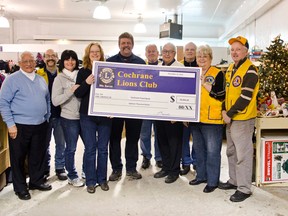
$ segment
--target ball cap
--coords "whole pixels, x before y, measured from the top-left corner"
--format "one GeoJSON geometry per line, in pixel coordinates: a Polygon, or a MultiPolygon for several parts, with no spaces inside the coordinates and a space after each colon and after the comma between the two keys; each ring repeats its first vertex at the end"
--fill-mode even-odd
{"type": "Polygon", "coordinates": [[[244,45],[246,47],[248,48],[246,49],[249,49],[249,45],[248,41],[245,37],[239,36],[238,37],[229,39],[229,41],[228,41],[231,46],[234,42],[236,42],[237,41],[244,45]]]}

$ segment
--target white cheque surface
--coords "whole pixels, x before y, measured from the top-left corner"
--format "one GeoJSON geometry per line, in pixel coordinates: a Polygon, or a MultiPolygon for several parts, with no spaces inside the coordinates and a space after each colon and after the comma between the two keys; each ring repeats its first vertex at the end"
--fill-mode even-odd
{"type": "Polygon", "coordinates": [[[104,116],[125,117],[132,118],[136,116],[146,119],[173,120],[177,120],[190,121],[191,119],[195,119],[196,111],[193,107],[196,107],[196,96],[190,95],[181,94],[149,92],[139,92],[123,90],[122,91],[116,90],[98,89],[94,96],[94,104],[92,112],[94,112],[100,115],[104,116]]]}

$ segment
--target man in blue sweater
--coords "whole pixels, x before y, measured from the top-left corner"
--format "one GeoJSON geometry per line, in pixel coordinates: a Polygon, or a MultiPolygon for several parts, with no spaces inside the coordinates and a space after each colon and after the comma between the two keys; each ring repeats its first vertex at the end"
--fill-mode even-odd
{"type": "Polygon", "coordinates": [[[47,85],[44,79],[35,73],[36,62],[32,53],[26,51],[21,54],[19,63],[20,67],[20,70],[7,77],[2,86],[0,94],[0,111],[4,121],[7,124],[9,136],[9,144],[11,167],[13,175],[13,184],[14,190],[19,199],[26,200],[30,199],[31,196],[27,188],[34,190],[35,189],[43,191],[51,190],[52,188],[50,184],[45,184],[43,179],[44,171],[44,160],[47,147],[45,143],[48,123],[47,122],[50,116],[50,97],[47,85]],[[29,186],[27,187],[26,178],[24,171],[24,164],[26,157],[28,157],[29,181],[29,186]]]}

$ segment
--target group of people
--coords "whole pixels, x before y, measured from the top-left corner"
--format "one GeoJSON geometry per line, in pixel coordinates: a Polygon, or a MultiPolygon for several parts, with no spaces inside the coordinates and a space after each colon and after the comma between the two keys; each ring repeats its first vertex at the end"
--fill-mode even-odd
{"type": "Polygon", "coordinates": [[[176,55],[176,46],[169,42],[164,45],[162,51],[162,60],[159,59],[159,52],[155,44],[148,44],[145,51],[147,62],[133,54],[134,38],[129,32],[123,32],[118,39],[119,53],[105,60],[109,62],[184,67],[201,67],[202,71],[201,78],[200,122],[179,122],[159,120],[149,120],[92,116],[88,115],[88,109],[91,85],[96,81],[92,71],[93,61],[104,61],[104,51],[99,43],[91,43],[86,47],[83,59],[83,67],[79,69],[79,60],[77,54],[72,50],[64,50],[61,55],[59,67],[55,66],[58,60],[57,53],[50,49],[46,51],[44,55],[45,67],[35,72],[35,57],[29,52],[22,53],[19,60],[20,70],[6,78],[0,93],[0,112],[8,128],[10,152],[14,191],[21,200],[29,200],[31,196],[28,189],[36,189],[44,191],[53,189],[47,182],[47,178],[50,174],[50,159],[49,144],[51,139],[52,129],[55,140],[55,171],[59,180],[68,180],[68,184],[78,187],[86,185],[88,193],[95,193],[95,189],[98,184],[103,191],[109,190],[107,177],[108,149],[112,172],[108,181],[117,181],[122,177],[123,164],[121,158],[121,144],[122,134],[125,126],[126,141],[125,146],[126,176],[135,180],[143,178],[137,170],[138,152],[138,143],[139,139],[143,157],[142,168],[147,169],[151,163],[151,132],[153,124],[155,139],[155,161],[160,170],[154,174],[154,178],[165,178],[165,183],[174,183],[180,176],[188,173],[192,164],[196,172],[196,178],[190,181],[190,185],[206,184],[203,192],[208,193],[213,192],[216,188],[237,190],[229,199],[233,202],[240,202],[251,196],[253,147],[252,138],[256,114],[256,98],[259,85],[257,70],[247,57],[249,46],[247,39],[241,36],[228,40],[231,47],[231,55],[233,62],[225,73],[212,65],[213,54],[210,45],[202,45],[198,47],[192,42],[185,45],[183,62],[179,62],[175,59],[176,55]],[[226,123],[227,149],[227,154],[229,166],[229,179],[226,183],[219,182],[220,174],[223,127],[226,123]],[[79,135],[83,141],[85,148],[83,156],[82,180],[75,169],[75,154],[79,135]],[[25,159],[28,163],[29,186],[27,186],[24,168],[25,159]],[[192,133],[193,146],[190,150],[190,137],[192,133]]]}

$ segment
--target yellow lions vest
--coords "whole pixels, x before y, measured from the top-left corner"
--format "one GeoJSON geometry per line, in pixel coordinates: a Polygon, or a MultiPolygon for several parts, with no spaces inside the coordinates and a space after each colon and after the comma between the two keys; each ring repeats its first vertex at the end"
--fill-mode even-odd
{"type": "MultiPolygon", "coordinates": [[[[38,69],[36,73],[44,78],[47,84],[48,84],[48,76],[44,69],[45,68],[40,68],[42,69],[38,69]]],[[[57,74],[59,74],[59,70],[57,68],[57,74]]]]}
{"type": "MultiPolygon", "coordinates": [[[[204,123],[213,124],[223,124],[221,110],[222,106],[222,102],[213,98],[209,96],[209,92],[204,88],[206,87],[201,86],[201,92],[200,113],[200,122],[204,123]]],[[[211,66],[207,72],[205,74],[205,82],[207,82],[214,85],[215,79],[220,70],[215,67],[211,66]]]]}
{"type": "MultiPolygon", "coordinates": [[[[228,69],[226,73],[226,89],[225,106],[227,111],[235,104],[236,100],[240,97],[242,88],[243,78],[245,75],[247,71],[252,64],[252,63],[248,58],[237,70],[233,76],[234,77],[231,77],[234,64],[230,64],[228,69]]],[[[246,120],[257,117],[257,100],[256,102],[259,85],[259,79],[258,81],[253,92],[251,101],[250,102],[246,108],[232,117],[233,120],[246,120]]]]}

